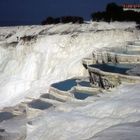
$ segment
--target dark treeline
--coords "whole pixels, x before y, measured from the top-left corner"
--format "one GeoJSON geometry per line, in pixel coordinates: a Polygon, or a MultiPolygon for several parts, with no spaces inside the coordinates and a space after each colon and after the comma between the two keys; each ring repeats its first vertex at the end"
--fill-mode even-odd
{"type": "Polygon", "coordinates": [[[93,13],[91,15],[93,21],[108,21],[106,22],[115,21],[137,21],[135,22],[140,23],[140,12],[130,11],[123,11],[123,7],[121,6],[116,5],[118,4],[113,3],[109,3],[106,8],[106,11],[93,13]]]}
{"type": "Polygon", "coordinates": [[[51,24],[65,23],[77,23],[82,24],[84,21],[85,20],[81,17],[77,16],[64,16],[62,17],[56,18],[50,17],[46,18],[43,22],[42,20],[42,25],[51,24]]]}
{"type": "MultiPolygon", "coordinates": [[[[122,6],[120,6],[115,3],[110,3],[106,6],[106,10],[102,12],[96,12],[91,14],[91,17],[93,21],[104,21],[108,22],[115,21],[135,21],[140,24],[140,12],[136,12],[131,10],[129,11],[124,11],[122,6]]],[[[85,22],[84,21],[83,17],[75,16],[64,16],[56,18],[52,17],[48,17],[40,23],[43,25],[50,24],[67,23],[73,23],[73,24],[77,23],[81,24],[85,22]]]]}

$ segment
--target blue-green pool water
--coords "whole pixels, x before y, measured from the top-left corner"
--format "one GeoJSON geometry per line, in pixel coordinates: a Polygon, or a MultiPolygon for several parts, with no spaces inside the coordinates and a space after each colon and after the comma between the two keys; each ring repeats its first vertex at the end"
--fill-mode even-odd
{"type": "Polygon", "coordinates": [[[115,73],[124,74],[128,75],[127,74],[126,72],[131,69],[135,67],[137,64],[114,64],[110,63],[112,64],[108,63],[110,64],[99,64],[89,65],[92,67],[97,68],[103,71],[108,72],[115,73]]]}

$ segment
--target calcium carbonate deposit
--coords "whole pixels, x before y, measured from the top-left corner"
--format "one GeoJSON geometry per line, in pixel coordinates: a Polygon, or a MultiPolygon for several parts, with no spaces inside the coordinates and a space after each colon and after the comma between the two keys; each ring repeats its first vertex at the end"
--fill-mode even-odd
{"type": "Polygon", "coordinates": [[[127,41],[134,41],[140,39],[140,32],[135,28],[136,24],[134,23],[107,23],[101,22],[99,23],[93,22],[85,24],[65,24],[38,26],[0,27],[0,105],[1,111],[5,112],[10,110],[15,116],[8,118],[10,116],[6,113],[0,115],[0,138],[10,140],[26,139],[27,140],[106,140],[122,140],[126,139],[135,140],[140,140],[140,88],[139,84],[129,84],[125,83],[120,86],[109,91],[105,91],[98,94],[98,96],[90,96],[84,100],[78,100],[71,98],[65,102],[62,102],[53,97],[53,99],[43,98],[43,99],[39,97],[45,94],[48,94],[50,89],[50,85],[54,83],[74,77],[87,77],[88,73],[82,64],[82,58],[91,57],[93,51],[104,48],[125,46],[127,41]],[[7,120],[3,119],[2,115],[7,115],[7,120]],[[38,101],[41,105],[37,105],[38,101]]]}

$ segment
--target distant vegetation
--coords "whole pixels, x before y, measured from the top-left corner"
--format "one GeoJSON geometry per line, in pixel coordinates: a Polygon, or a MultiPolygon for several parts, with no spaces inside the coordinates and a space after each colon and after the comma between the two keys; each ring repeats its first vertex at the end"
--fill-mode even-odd
{"type": "Polygon", "coordinates": [[[43,22],[42,20],[42,25],[52,24],[65,23],[71,23],[75,24],[76,23],[81,24],[85,21],[84,20],[82,17],[76,16],[62,16],[64,17],[52,18],[54,17],[50,17],[46,18],[43,22]]]}
{"type": "MultiPolygon", "coordinates": [[[[106,10],[102,12],[98,11],[100,12],[95,12],[91,14],[91,17],[93,21],[104,21],[108,22],[115,21],[135,21],[140,24],[140,12],[130,11],[132,10],[128,11],[124,11],[122,6],[120,6],[115,3],[110,3],[106,6],[106,10]]],[[[75,24],[76,23],[80,24],[84,23],[84,21],[83,17],[75,16],[64,16],[56,18],[52,17],[48,17],[40,23],[43,25],[53,24],[64,23],[71,23],[75,24]]]]}
{"type": "Polygon", "coordinates": [[[130,11],[123,11],[123,7],[121,6],[116,5],[118,4],[113,3],[109,3],[106,8],[106,11],[100,12],[96,12],[91,14],[92,20],[95,21],[108,21],[106,22],[115,21],[137,21],[135,22],[140,23],[140,12],[130,11]]]}

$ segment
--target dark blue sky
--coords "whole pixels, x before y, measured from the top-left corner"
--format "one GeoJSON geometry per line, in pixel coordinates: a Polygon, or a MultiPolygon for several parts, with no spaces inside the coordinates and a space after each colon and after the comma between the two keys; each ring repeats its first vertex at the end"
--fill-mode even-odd
{"type": "Polygon", "coordinates": [[[106,9],[105,8],[107,3],[111,2],[115,2],[119,4],[125,3],[129,2],[130,3],[135,1],[133,0],[0,0],[0,25],[7,25],[26,24],[39,24],[44,18],[48,16],[59,17],[57,16],[72,15],[81,16],[88,20],[90,19],[90,14],[93,12],[106,9]]]}

